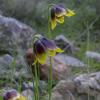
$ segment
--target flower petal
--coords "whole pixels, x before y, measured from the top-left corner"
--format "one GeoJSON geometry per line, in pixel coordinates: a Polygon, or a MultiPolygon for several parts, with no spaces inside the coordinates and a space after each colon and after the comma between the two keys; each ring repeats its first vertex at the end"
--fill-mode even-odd
{"type": "Polygon", "coordinates": [[[38,61],[36,57],[34,61],[32,64],[33,65],[35,65],[38,61]]]}
{"type": "Polygon", "coordinates": [[[56,51],[55,50],[51,50],[49,48],[47,52],[48,56],[54,57],[56,53],[56,51]]]}
{"type": "Polygon", "coordinates": [[[18,99],[15,100],[27,100],[25,97],[21,95],[18,99]]]}
{"type": "Polygon", "coordinates": [[[57,47],[55,51],[60,53],[65,52],[63,50],[58,47],[57,47]]]}
{"type": "Polygon", "coordinates": [[[60,23],[64,23],[64,16],[60,16],[62,17],[58,17],[57,16],[56,21],[60,23]]]}
{"type": "Polygon", "coordinates": [[[47,56],[47,54],[45,53],[41,53],[43,54],[37,54],[37,59],[40,64],[45,64],[47,56]]]}
{"type": "Polygon", "coordinates": [[[56,19],[52,19],[54,20],[51,20],[51,29],[53,30],[56,26],[57,24],[56,19]]]}
{"type": "Polygon", "coordinates": [[[54,7],[55,9],[54,8],[55,12],[55,16],[58,17],[64,16],[66,13],[66,11],[63,6],[59,5],[57,5],[54,7]]]}
{"type": "Polygon", "coordinates": [[[33,46],[34,50],[33,48],[36,58],[35,62],[36,61],[37,61],[41,64],[44,64],[46,61],[46,56],[47,58],[46,51],[47,50],[40,40],[36,41],[34,44],[34,48],[33,46]]]}
{"type": "Polygon", "coordinates": [[[46,50],[46,49],[40,40],[38,40],[34,43],[33,48],[33,50],[35,54],[41,54],[47,51],[46,50]]]}
{"type": "Polygon", "coordinates": [[[75,15],[75,12],[73,10],[67,9],[65,16],[70,17],[75,15]]]}
{"type": "Polygon", "coordinates": [[[41,40],[42,44],[46,47],[45,48],[53,50],[56,48],[56,45],[53,40],[50,40],[46,38],[42,38],[41,40]]]}

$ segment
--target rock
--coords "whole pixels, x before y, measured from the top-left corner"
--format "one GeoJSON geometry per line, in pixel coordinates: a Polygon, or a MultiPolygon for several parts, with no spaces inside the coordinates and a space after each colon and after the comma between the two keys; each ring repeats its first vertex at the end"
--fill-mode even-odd
{"type": "Polygon", "coordinates": [[[74,47],[72,42],[71,42],[63,35],[58,35],[55,39],[56,44],[66,52],[68,53],[72,53],[78,49],[74,47]]]}
{"type": "MultiPolygon", "coordinates": [[[[40,81],[39,79],[39,91],[40,95],[45,94],[43,93],[47,92],[47,83],[43,81],[40,81]]],[[[33,91],[34,89],[33,82],[26,83],[24,82],[23,81],[22,88],[23,91],[29,89],[33,91]]]]}
{"type": "Polygon", "coordinates": [[[39,89],[40,95],[47,93],[47,83],[44,81],[39,81],[39,89]]]}
{"type": "MultiPolygon", "coordinates": [[[[70,73],[70,68],[59,60],[55,58],[53,58],[52,71],[53,80],[60,80],[67,79],[70,73]]],[[[41,74],[41,79],[48,79],[49,72],[50,68],[50,62],[51,61],[47,60],[46,64],[40,66],[41,74]]]]}
{"type": "Polygon", "coordinates": [[[74,67],[78,67],[82,68],[86,67],[86,63],[85,65],[83,62],[76,58],[71,56],[69,56],[65,54],[59,54],[55,56],[56,59],[61,61],[63,63],[69,66],[74,67]]]}
{"type": "Polygon", "coordinates": [[[97,96],[97,100],[99,100],[100,98],[100,94],[98,95],[97,96]]]}
{"type": "Polygon", "coordinates": [[[32,65],[34,61],[33,49],[31,48],[30,48],[26,51],[25,56],[25,58],[29,66],[33,66],[32,65]]]}
{"type": "Polygon", "coordinates": [[[14,58],[9,55],[7,53],[6,55],[0,56],[0,79],[4,77],[8,77],[8,74],[11,75],[11,70],[9,69],[11,69],[10,65],[12,64],[13,59],[14,58]]]}
{"type": "MultiPolygon", "coordinates": [[[[82,74],[76,77],[76,78],[64,80],[59,81],[57,85],[53,88],[52,93],[52,100],[89,100],[88,98],[90,98],[90,100],[95,100],[99,100],[100,94],[100,72],[95,72],[97,73],[83,74],[82,74]]],[[[46,97],[46,100],[48,100],[48,94],[46,97]]]]}
{"type": "MultiPolygon", "coordinates": [[[[52,99],[50,100],[76,100],[74,96],[76,94],[75,91],[76,93],[75,86],[75,85],[73,81],[69,80],[62,80],[53,88],[52,93],[52,99]]],[[[47,100],[48,100],[48,99],[47,98],[47,100]]]]}
{"type": "Polygon", "coordinates": [[[85,54],[87,58],[93,59],[99,62],[100,62],[100,53],[95,52],[91,51],[87,51],[85,54]]]}
{"type": "Polygon", "coordinates": [[[32,88],[33,90],[33,86],[30,87],[29,84],[28,84],[25,82],[23,82],[22,85],[22,91],[24,91],[24,90],[32,88]]]}
{"type": "Polygon", "coordinates": [[[14,50],[17,51],[16,49],[21,48],[23,50],[27,48],[31,45],[32,36],[34,35],[35,31],[29,26],[23,23],[22,23],[15,19],[14,18],[2,16],[0,14],[0,48],[4,50],[11,50],[11,48],[14,52],[14,50]]]}
{"type": "Polygon", "coordinates": [[[0,56],[0,65],[1,63],[4,64],[10,65],[12,63],[13,59],[13,57],[7,54],[6,54],[2,56],[0,56]]]}
{"type": "Polygon", "coordinates": [[[27,66],[23,58],[24,57],[17,57],[15,58],[8,54],[6,54],[1,56],[0,57],[0,79],[8,79],[8,81],[11,77],[15,79],[13,80],[17,79],[21,79],[19,78],[22,77],[26,79],[29,79],[31,76],[27,69],[26,70],[27,66]]]}
{"type": "MultiPolygon", "coordinates": [[[[53,80],[59,80],[66,79],[68,76],[70,72],[70,68],[65,64],[59,60],[55,58],[53,58],[52,70],[53,74],[53,80]]],[[[50,67],[50,63],[49,58],[46,62],[46,64],[42,65],[39,66],[40,70],[40,79],[43,80],[47,80],[48,78],[50,67]]],[[[33,62],[34,62],[33,51],[32,49],[27,50],[30,52],[26,52],[26,55],[25,55],[27,63],[30,65],[31,65],[31,67],[34,71],[34,66],[32,66],[33,62]]]]}
{"type": "Polygon", "coordinates": [[[87,74],[83,74],[75,78],[74,80],[76,84],[77,92],[80,94],[88,94],[89,92],[89,95],[94,96],[100,94],[100,72],[95,72],[97,73],[87,74]]]}
{"type": "Polygon", "coordinates": [[[32,90],[28,89],[26,90],[24,90],[21,94],[27,98],[27,100],[33,100],[34,94],[32,90]]]}
{"type": "Polygon", "coordinates": [[[12,67],[15,67],[16,71],[14,72],[15,78],[17,78],[18,79],[20,75],[24,76],[24,78],[27,77],[27,78],[31,76],[28,75],[27,64],[26,65],[25,61],[23,57],[24,52],[31,44],[32,40],[32,36],[33,36],[35,32],[32,28],[25,24],[20,22],[17,20],[13,18],[9,17],[1,16],[0,14],[0,55],[3,55],[0,58],[0,75],[3,79],[3,77],[7,78],[11,78],[10,77],[12,73],[14,68],[12,67]],[[7,55],[6,56],[5,58],[5,53],[6,54],[9,54],[7,55]],[[11,57],[10,55],[14,56],[15,57],[11,57]]]}

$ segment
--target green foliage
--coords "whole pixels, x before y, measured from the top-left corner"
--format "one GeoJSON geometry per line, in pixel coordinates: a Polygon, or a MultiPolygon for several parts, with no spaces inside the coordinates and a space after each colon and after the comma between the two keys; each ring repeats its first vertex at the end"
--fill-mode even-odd
{"type": "Polygon", "coordinates": [[[4,100],[3,99],[0,95],[0,100],[4,100]]]}

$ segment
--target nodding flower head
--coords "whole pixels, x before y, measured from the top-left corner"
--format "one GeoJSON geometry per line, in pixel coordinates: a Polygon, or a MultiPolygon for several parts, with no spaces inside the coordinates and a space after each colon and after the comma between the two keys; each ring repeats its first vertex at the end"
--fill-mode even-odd
{"type": "Polygon", "coordinates": [[[47,56],[51,56],[51,57],[55,56],[56,52],[63,52],[63,50],[62,50],[56,46],[55,42],[52,40],[50,40],[42,36],[38,35],[36,35],[35,37],[34,35],[33,46],[33,51],[35,55],[35,59],[36,58],[34,63],[39,62],[41,64],[45,64],[47,56]]]}
{"type": "Polygon", "coordinates": [[[51,7],[51,27],[52,31],[56,26],[58,21],[58,23],[64,23],[64,16],[70,17],[75,15],[74,11],[69,9],[65,9],[63,6],[59,5],[55,5],[51,7]]]}
{"type": "Polygon", "coordinates": [[[28,100],[26,99],[25,98],[25,97],[19,94],[16,90],[12,89],[13,90],[8,90],[5,94],[4,92],[3,100],[28,100]]]}

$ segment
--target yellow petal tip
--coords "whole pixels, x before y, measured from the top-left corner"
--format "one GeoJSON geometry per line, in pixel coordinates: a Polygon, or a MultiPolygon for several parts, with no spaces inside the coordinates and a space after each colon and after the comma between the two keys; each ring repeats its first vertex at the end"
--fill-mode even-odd
{"type": "Polygon", "coordinates": [[[61,53],[65,51],[57,47],[56,50],[56,52],[57,52],[61,53]]]}
{"type": "Polygon", "coordinates": [[[66,14],[67,17],[70,17],[75,15],[75,12],[73,10],[67,9],[66,14]]]}
{"type": "Polygon", "coordinates": [[[54,27],[55,29],[57,22],[56,24],[56,20],[51,20],[51,29],[54,30],[54,27]]]}
{"type": "Polygon", "coordinates": [[[56,21],[62,24],[64,23],[64,16],[63,16],[56,18],[56,21]]]}

